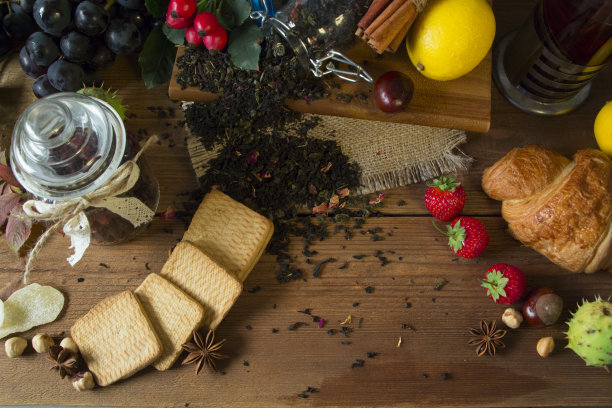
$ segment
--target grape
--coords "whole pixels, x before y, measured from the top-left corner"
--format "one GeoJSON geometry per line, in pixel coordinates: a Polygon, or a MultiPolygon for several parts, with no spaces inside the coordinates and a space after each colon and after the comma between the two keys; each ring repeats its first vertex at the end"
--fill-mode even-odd
{"type": "Polygon", "coordinates": [[[107,29],[105,38],[107,47],[114,53],[123,55],[132,53],[137,50],[141,43],[141,38],[140,33],[135,25],[121,20],[116,19],[111,21],[107,29]]]}
{"type": "Polygon", "coordinates": [[[23,71],[27,75],[33,78],[37,78],[38,77],[46,72],[46,68],[35,64],[32,60],[25,46],[23,46],[20,51],[19,56],[19,61],[23,71]]]}
{"type": "Polygon", "coordinates": [[[80,2],[76,8],[74,16],[74,22],[78,30],[89,36],[96,36],[101,34],[107,29],[109,18],[109,14],[103,7],[88,0],[80,2]]]}
{"type": "Polygon", "coordinates": [[[137,10],[141,8],[144,4],[144,0],[117,0],[117,2],[125,8],[129,10],[137,10]]]}
{"type": "Polygon", "coordinates": [[[33,89],[33,92],[37,98],[41,98],[51,94],[59,92],[57,89],[52,86],[48,78],[48,74],[45,74],[40,76],[34,81],[32,89],[33,89]]]}
{"type": "Polygon", "coordinates": [[[54,40],[48,35],[42,32],[36,32],[31,34],[26,41],[26,47],[28,54],[34,63],[40,66],[48,66],[60,56],[60,52],[54,40]]]}
{"type": "Polygon", "coordinates": [[[84,80],[84,70],[78,65],[61,59],[54,62],[48,69],[48,79],[53,87],[61,91],[68,91],[72,92],[76,91],[82,87],[84,80]]]}
{"type": "Polygon", "coordinates": [[[20,0],[20,6],[23,11],[27,13],[32,13],[33,9],[34,0],[20,0]]]}
{"type": "Polygon", "coordinates": [[[77,63],[84,63],[90,59],[93,51],[93,47],[90,39],[85,35],[74,30],[63,36],[60,41],[60,47],[65,58],[70,61],[77,63]]]}
{"type": "Polygon", "coordinates": [[[88,62],[87,66],[97,70],[103,70],[109,68],[112,64],[114,62],[115,56],[105,45],[101,44],[95,48],[92,58],[88,62]]]}
{"type": "Polygon", "coordinates": [[[48,33],[58,35],[69,25],[71,17],[71,10],[69,0],[36,0],[33,7],[33,13],[35,21],[42,30],[48,33]]]}
{"type": "Polygon", "coordinates": [[[130,10],[125,13],[123,17],[124,20],[131,23],[135,25],[139,30],[145,27],[146,21],[145,16],[143,12],[139,11],[130,10]]]}
{"type": "Polygon", "coordinates": [[[34,31],[35,27],[34,23],[29,15],[25,13],[13,13],[3,16],[3,25],[4,29],[9,36],[13,39],[17,40],[21,40],[26,38],[34,31]]]}

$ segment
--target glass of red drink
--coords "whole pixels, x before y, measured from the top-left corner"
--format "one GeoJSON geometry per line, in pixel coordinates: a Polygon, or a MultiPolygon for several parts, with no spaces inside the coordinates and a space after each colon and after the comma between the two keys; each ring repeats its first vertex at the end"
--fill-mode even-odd
{"type": "Polygon", "coordinates": [[[529,17],[519,29],[506,35],[494,48],[493,78],[500,92],[517,107],[528,112],[545,115],[557,115],[569,112],[586,100],[590,91],[591,81],[608,63],[612,54],[612,0],[540,0],[529,17]]]}

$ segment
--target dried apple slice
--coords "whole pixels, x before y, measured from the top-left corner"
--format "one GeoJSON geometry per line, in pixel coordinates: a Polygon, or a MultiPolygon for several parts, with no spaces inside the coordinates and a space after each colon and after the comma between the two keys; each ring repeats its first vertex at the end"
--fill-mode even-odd
{"type": "Polygon", "coordinates": [[[64,295],[56,289],[50,286],[42,286],[36,283],[34,283],[16,291],[5,301],[3,306],[4,312],[4,318],[0,326],[0,339],[10,334],[25,331],[37,326],[54,321],[62,310],[64,303],[64,295]]]}

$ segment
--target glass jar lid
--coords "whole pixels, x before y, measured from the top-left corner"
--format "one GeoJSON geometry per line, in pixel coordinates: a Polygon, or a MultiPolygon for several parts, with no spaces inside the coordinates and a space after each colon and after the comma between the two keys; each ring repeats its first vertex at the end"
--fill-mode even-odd
{"type": "Polygon", "coordinates": [[[98,99],[74,93],[57,93],[41,99],[29,106],[18,119],[13,131],[10,156],[11,166],[16,177],[26,190],[39,197],[50,200],[65,200],[81,196],[94,190],[108,180],[117,169],[122,159],[126,141],[125,129],[122,120],[111,106],[98,99]]]}

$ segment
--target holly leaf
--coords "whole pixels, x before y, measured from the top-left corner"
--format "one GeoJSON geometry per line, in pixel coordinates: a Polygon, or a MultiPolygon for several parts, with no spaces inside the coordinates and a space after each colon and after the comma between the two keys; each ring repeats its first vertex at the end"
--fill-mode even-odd
{"type": "Polygon", "coordinates": [[[15,208],[20,206],[20,196],[14,192],[9,188],[5,188],[0,197],[0,225],[4,224],[7,219],[9,215],[15,208]]]}
{"type": "Polygon", "coordinates": [[[231,31],[229,40],[228,53],[230,54],[232,62],[239,68],[248,70],[253,69],[257,69],[261,50],[261,43],[263,39],[263,32],[254,22],[247,22],[236,29],[231,31]]]}
{"type": "Polygon", "coordinates": [[[147,88],[151,88],[169,81],[170,80],[176,54],[177,48],[171,41],[167,39],[162,30],[162,26],[157,26],[149,34],[139,57],[139,62],[141,69],[141,74],[147,88]]]}
{"type": "Polygon", "coordinates": [[[219,23],[226,29],[231,30],[242,25],[250,15],[251,11],[251,6],[248,0],[224,0],[221,7],[218,9],[213,11],[219,23]]]}
{"type": "Polygon", "coordinates": [[[32,223],[31,219],[26,216],[21,207],[19,207],[11,213],[8,219],[5,232],[7,241],[12,250],[16,252],[21,248],[30,235],[31,231],[32,223]]]}
{"type": "Polygon", "coordinates": [[[185,29],[174,29],[170,28],[167,24],[163,24],[162,26],[162,30],[168,40],[177,45],[183,45],[185,38],[185,29]]]}
{"type": "Polygon", "coordinates": [[[148,12],[154,17],[159,18],[164,17],[167,11],[169,3],[169,0],[145,0],[145,5],[148,12]]]}

